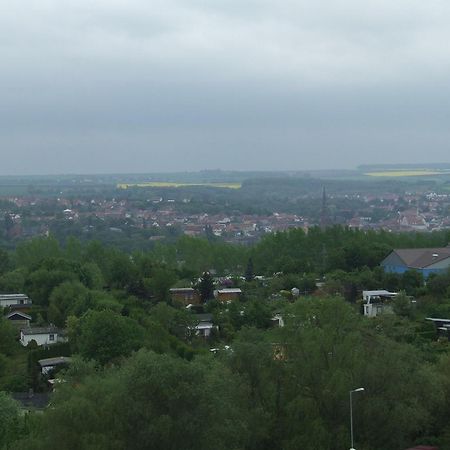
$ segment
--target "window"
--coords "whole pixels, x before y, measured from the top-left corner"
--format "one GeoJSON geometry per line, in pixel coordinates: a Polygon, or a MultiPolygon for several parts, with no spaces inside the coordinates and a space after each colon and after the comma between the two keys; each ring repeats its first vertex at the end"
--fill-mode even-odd
{"type": "Polygon", "coordinates": [[[54,334],[49,334],[49,341],[54,341],[54,334]]]}

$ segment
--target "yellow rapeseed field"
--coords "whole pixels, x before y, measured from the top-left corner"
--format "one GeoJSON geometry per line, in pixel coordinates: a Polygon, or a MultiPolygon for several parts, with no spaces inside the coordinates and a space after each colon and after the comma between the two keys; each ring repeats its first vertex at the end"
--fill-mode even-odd
{"type": "Polygon", "coordinates": [[[142,188],[155,187],[162,188],[166,187],[169,188],[173,188],[195,186],[200,186],[221,188],[234,189],[239,189],[242,187],[241,183],[186,183],[164,182],[160,182],[154,181],[156,182],[134,183],[123,183],[116,185],[120,189],[126,189],[135,187],[142,188]]]}
{"type": "Polygon", "coordinates": [[[394,177],[423,176],[438,175],[442,175],[449,174],[449,172],[444,171],[428,170],[425,169],[421,170],[402,170],[390,171],[374,172],[364,173],[368,176],[379,177],[394,177]]]}

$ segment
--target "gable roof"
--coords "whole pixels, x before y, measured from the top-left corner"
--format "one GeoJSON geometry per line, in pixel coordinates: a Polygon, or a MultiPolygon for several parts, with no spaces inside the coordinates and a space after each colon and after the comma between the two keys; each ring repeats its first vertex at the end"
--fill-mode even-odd
{"type": "Polygon", "coordinates": [[[241,294],[242,292],[240,288],[222,288],[224,289],[219,289],[217,292],[220,294],[241,294]]]}
{"type": "Polygon", "coordinates": [[[388,290],[364,290],[363,292],[363,296],[388,296],[397,295],[396,293],[387,291],[388,290]]]}
{"type": "Polygon", "coordinates": [[[60,356],[59,357],[47,358],[39,360],[38,362],[41,367],[50,367],[58,365],[68,364],[71,362],[72,358],[68,357],[60,356]]]}
{"type": "Polygon", "coordinates": [[[17,293],[15,294],[0,294],[0,301],[16,301],[18,304],[21,300],[25,303],[31,303],[31,300],[27,295],[23,294],[17,293]]]}
{"type": "Polygon", "coordinates": [[[56,334],[58,333],[58,329],[54,327],[32,327],[28,328],[22,328],[20,332],[24,335],[48,334],[56,334]]]}
{"type": "Polygon", "coordinates": [[[19,316],[21,316],[23,319],[30,320],[33,318],[27,314],[24,313],[20,311],[13,311],[11,312],[5,316],[6,319],[10,319],[12,317],[16,315],[19,316]]]}
{"type": "Polygon", "coordinates": [[[209,313],[203,313],[199,314],[195,314],[195,318],[197,319],[199,323],[202,322],[212,322],[213,318],[213,315],[209,313]]]}
{"type": "Polygon", "coordinates": [[[193,293],[195,290],[193,288],[189,287],[184,287],[186,288],[173,288],[169,289],[169,292],[172,293],[193,293]]]}
{"type": "Polygon", "coordinates": [[[405,249],[394,249],[393,252],[404,262],[407,267],[418,269],[422,269],[436,263],[444,260],[450,257],[450,246],[448,247],[439,248],[405,249]]]}

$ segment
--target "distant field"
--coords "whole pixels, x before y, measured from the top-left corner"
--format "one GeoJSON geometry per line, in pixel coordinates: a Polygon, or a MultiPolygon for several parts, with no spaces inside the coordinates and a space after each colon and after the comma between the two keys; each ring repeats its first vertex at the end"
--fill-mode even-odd
{"type": "Polygon", "coordinates": [[[138,187],[139,188],[147,188],[151,187],[162,188],[175,188],[182,187],[199,186],[220,188],[233,189],[240,189],[243,185],[240,183],[186,183],[164,182],[147,182],[143,183],[121,183],[116,186],[120,189],[125,189],[138,187]]]}
{"type": "Polygon", "coordinates": [[[414,177],[419,176],[449,175],[450,171],[446,171],[430,170],[425,169],[421,170],[398,170],[374,172],[368,172],[364,175],[375,177],[414,177]]]}

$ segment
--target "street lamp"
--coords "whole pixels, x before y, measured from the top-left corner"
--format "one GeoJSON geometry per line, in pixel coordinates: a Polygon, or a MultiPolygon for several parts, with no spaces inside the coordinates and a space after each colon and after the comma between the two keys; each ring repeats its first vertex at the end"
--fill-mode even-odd
{"type": "Polygon", "coordinates": [[[354,447],[353,425],[353,415],[352,398],[352,394],[356,392],[360,392],[365,391],[365,387],[362,387],[352,390],[349,391],[350,401],[350,421],[351,441],[351,449],[349,450],[355,450],[354,447]]]}

